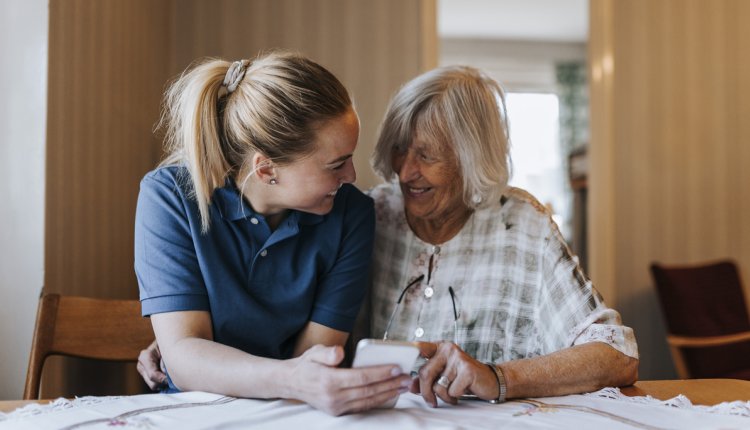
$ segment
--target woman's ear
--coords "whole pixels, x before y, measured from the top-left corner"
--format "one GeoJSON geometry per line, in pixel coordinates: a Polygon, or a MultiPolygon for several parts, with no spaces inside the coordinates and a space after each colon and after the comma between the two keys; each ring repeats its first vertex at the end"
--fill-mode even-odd
{"type": "Polygon", "coordinates": [[[275,165],[271,159],[260,153],[256,152],[252,158],[252,170],[261,182],[267,184],[275,185],[277,182],[275,165]]]}

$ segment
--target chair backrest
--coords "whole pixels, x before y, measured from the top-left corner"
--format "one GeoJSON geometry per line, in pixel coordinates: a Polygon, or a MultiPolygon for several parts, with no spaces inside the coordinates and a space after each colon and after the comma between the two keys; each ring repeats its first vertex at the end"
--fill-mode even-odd
{"type": "Polygon", "coordinates": [[[730,261],[722,261],[710,264],[691,266],[666,266],[652,263],[651,270],[655,280],[658,294],[662,304],[668,329],[672,334],[694,336],[714,336],[742,332],[750,329],[750,325],[741,280],[735,264],[730,261]]]}
{"type": "Polygon", "coordinates": [[[40,299],[28,368],[24,394],[24,399],[37,399],[39,394],[39,384],[45,360],[49,355],[63,355],[82,358],[116,361],[136,361],[140,352],[155,339],[149,319],[141,317],[139,300],[112,300],[62,296],[55,294],[43,294],[40,299]]]}
{"type": "MultiPolygon", "coordinates": [[[[678,336],[701,337],[719,336],[750,331],[750,326],[741,279],[735,263],[731,261],[720,261],[701,265],[683,266],[667,266],[655,263],[651,265],[651,271],[654,278],[669,334],[678,336]]],[[[696,348],[684,350],[684,360],[691,377],[714,377],[729,374],[743,367],[750,367],[750,344],[720,346],[700,349],[696,348]]]]}

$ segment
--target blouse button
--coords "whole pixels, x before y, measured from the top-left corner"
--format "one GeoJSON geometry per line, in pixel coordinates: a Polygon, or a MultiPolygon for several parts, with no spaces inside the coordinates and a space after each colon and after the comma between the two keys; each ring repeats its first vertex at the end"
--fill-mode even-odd
{"type": "Polygon", "coordinates": [[[415,335],[417,338],[421,338],[424,334],[424,329],[420,327],[418,327],[415,331],[415,335]]]}
{"type": "Polygon", "coordinates": [[[253,217],[251,219],[250,217],[250,222],[255,225],[257,225],[259,221],[258,220],[257,218],[253,217]]]}
{"type": "Polygon", "coordinates": [[[424,296],[427,298],[431,298],[433,296],[434,292],[433,288],[431,287],[427,287],[424,292],[424,296]]]}
{"type": "Polygon", "coordinates": [[[263,249],[260,253],[261,256],[264,257],[266,256],[268,252],[267,251],[266,249],[263,249]]]}

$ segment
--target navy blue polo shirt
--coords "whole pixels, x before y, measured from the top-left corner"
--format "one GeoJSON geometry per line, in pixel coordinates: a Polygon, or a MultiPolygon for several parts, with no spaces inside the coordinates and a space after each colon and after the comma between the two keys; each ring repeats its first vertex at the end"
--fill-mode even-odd
{"type": "Polygon", "coordinates": [[[351,331],[367,288],[373,241],[375,219],[372,200],[352,185],[344,185],[336,195],[332,211],[322,216],[292,210],[273,232],[263,216],[253,211],[230,179],[225,186],[214,191],[210,207],[210,228],[206,234],[202,234],[198,205],[190,193],[191,187],[185,167],[170,166],[156,169],[143,178],[138,199],[135,230],[135,266],[144,316],[164,312],[199,310],[210,311],[214,340],[257,356],[282,359],[291,357],[298,332],[310,321],[341,331],[351,331]]]}

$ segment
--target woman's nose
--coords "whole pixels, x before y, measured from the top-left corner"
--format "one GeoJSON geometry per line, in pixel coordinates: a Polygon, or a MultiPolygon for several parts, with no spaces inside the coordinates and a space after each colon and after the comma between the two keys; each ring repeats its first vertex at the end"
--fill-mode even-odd
{"type": "Polygon", "coordinates": [[[356,180],[356,171],[353,163],[351,157],[347,162],[342,176],[340,179],[340,183],[354,183],[356,180]]]}
{"type": "Polygon", "coordinates": [[[400,166],[396,165],[400,182],[405,183],[417,178],[419,175],[419,167],[416,158],[415,154],[411,151],[407,151],[401,159],[400,166]]]}

